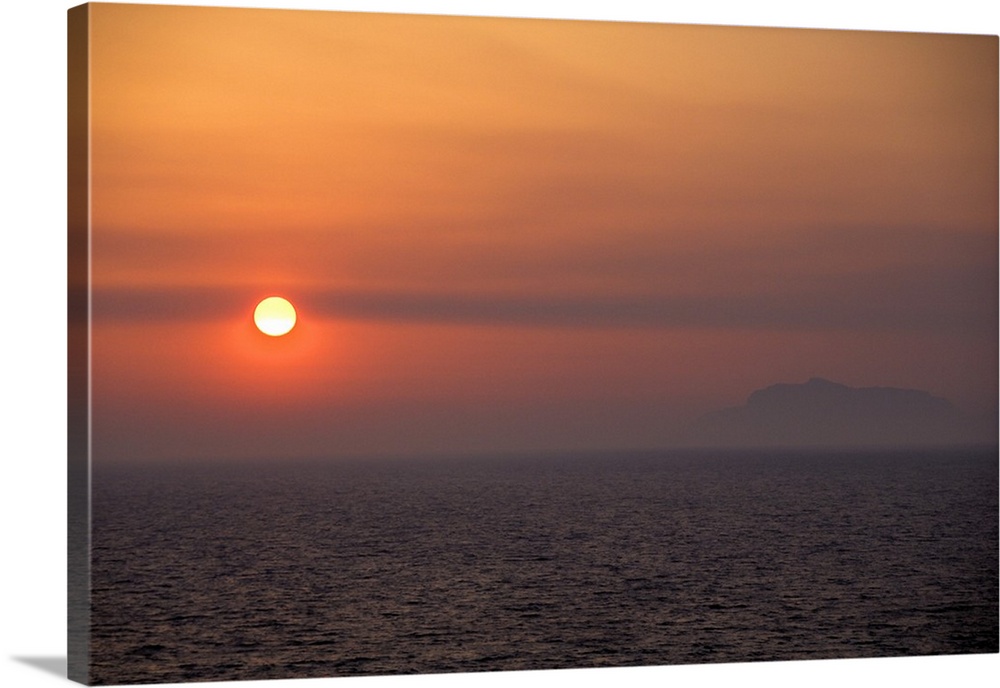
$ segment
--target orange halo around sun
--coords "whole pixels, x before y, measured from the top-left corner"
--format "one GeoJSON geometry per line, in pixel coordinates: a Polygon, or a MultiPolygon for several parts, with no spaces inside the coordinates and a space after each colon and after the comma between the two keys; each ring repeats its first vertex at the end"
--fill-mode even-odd
{"type": "Polygon", "coordinates": [[[265,334],[275,337],[287,334],[294,326],[296,322],[296,311],[290,302],[282,297],[274,296],[263,299],[256,307],[253,316],[257,328],[265,334]]]}

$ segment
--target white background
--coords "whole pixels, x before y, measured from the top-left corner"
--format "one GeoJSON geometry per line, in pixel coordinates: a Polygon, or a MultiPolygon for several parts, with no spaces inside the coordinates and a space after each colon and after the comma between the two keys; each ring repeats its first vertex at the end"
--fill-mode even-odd
{"type": "MultiPolygon", "coordinates": [[[[16,0],[5,4],[0,23],[3,79],[0,100],[3,121],[0,160],[2,215],[0,328],[0,416],[4,469],[0,482],[3,537],[0,552],[0,685],[24,688],[64,684],[66,594],[65,361],[65,50],[66,10],[74,3],[49,0],[16,0]]],[[[551,0],[368,0],[233,2],[207,0],[180,4],[588,19],[998,34],[998,4],[982,0],[963,0],[932,3],[839,0],[835,2],[713,1],[658,3],[648,0],[563,1],[551,0]]],[[[404,677],[293,680],[208,684],[215,686],[414,688],[460,686],[487,687],[559,685],[604,686],[613,681],[638,686],[722,686],[737,682],[743,686],[910,686],[992,686],[1000,675],[1000,654],[971,656],[880,660],[852,660],[404,677]]]]}

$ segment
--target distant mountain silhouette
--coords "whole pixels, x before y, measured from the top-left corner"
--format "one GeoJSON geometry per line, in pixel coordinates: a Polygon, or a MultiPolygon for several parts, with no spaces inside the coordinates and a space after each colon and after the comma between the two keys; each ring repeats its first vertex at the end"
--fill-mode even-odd
{"type": "Polygon", "coordinates": [[[719,446],[868,446],[938,445],[997,441],[995,424],[975,423],[945,399],[917,390],[882,387],[854,388],[819,378],[814,378],[803,384],[778,384],[753,392],[745,405],[713,412],[704,416],[695,423],[685,438],[688,444],[719,446]]]}

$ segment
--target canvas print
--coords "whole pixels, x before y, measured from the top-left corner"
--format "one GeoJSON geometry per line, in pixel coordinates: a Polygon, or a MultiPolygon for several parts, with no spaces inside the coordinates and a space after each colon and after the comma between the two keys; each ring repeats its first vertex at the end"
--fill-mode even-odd
{"type": "Polygon", "coordinates": [[[69,476],[69,673],[79,683],[117,684],[988,653],[998,653],[998,109],[997,36],[752,28],[91,3],[69,10],[69,476]]]}

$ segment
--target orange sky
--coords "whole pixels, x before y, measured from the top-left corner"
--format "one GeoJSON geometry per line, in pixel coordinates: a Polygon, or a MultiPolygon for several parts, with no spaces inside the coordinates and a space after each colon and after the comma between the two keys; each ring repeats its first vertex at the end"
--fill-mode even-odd
{"type": "Polygon", "coordinates": [[[925,388],[979,414],[995,408],[997,375],[997,38],[986,37],[152,6],[91,4],[92,228],[95,458],[436,452],[656,446],[667,442],[676,426],[707,410],[740,403],[755,387],[819,375],[850,384],[925,388]],[[265,340],[249,322],[256,301],[278,292],[299,308],[299,325],[285,339],[265,340]]]}

